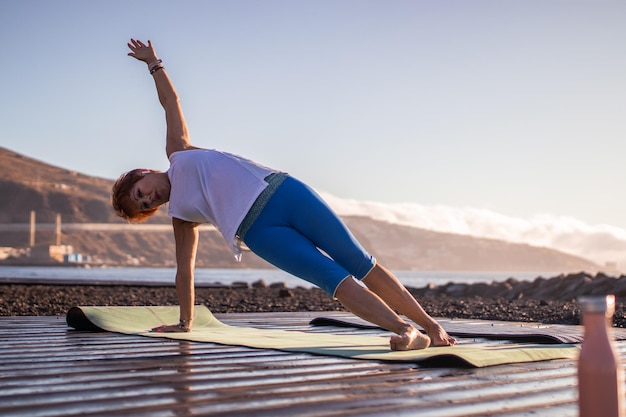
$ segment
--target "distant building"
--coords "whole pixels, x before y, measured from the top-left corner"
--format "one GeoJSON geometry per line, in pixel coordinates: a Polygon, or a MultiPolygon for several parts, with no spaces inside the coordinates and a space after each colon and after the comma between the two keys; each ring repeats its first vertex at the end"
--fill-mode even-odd
{"type": "Polygon", "coordinates": [[[65,256],[74,253],[72,245],[37,245],[32,247],[30,256],[32,260],[36,261],[43,262],[55,261],[60,263],[64,261],[65,256]]]}
{"type": "Polygon", "coordinates": [[[11,247],[0,247],[0,260],[4,260],[8,258],[17,258],[23,255],[24,251],[23,249],[19,249],[11,247]]]}
{"type": "Polygon", "coordinates": [[[79,253],[72,253],[64,255],[63,260],[64,263],[78,263],[91,262],[91,257],[89,256],[84,256],[83,254],[79,253]]]}

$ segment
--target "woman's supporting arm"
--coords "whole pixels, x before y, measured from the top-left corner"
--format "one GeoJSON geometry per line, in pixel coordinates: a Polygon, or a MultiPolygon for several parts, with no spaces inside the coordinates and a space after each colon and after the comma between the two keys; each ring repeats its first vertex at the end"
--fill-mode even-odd
{"type": "Polygon", "coordinates": [[[194,281],[194,272],[199,233],[197,228],[198,224],[181,220],[177,218],[172,219],[175,237],[177,269],[176,276],[176,287],[180,308],[180,317],[181,325],[186,325],[190,330],[193,318],[195,300],[194,281]]]}
{"type": "Polygon", "coordinates": [[[177,268],[176,277],[176,289],[179,301],[180,315],[180,322],[176,324],[160,326],[151,330],[159,332],[178,332],[191,330],[194,314],[195,295],[194,282],[194,272],[199,233],[198,232],[197,223],[188,222],[174,217],[172,221],[175,239],[177,268]]]}

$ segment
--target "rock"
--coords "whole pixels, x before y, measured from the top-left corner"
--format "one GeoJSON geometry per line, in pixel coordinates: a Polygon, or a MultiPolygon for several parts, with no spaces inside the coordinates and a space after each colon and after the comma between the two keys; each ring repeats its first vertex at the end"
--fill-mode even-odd
{"type": "Polygon", "coordinates": [[[626,276],[622,275],[617,279],[613,289],[614,291],[614,295],[618,298],[625,298],[626,296],[626,276]]]}
{"type": "Polygon", "coordinates": [[[493,292],[493,288],[490,284],[484,283],[476,283],[467,287],[467,296],[478,296],[486,298],[490,298],[493,292]]]}
{"type": "Polygon", "coordinates": [[[565,275],[563,274],[550,278],[539,277],[532,281],[520,281],[514,278],[510,278],[502,282],[466,284],[450,282],[444,285],[438,286],[431,284],[419,289],[411,289],[417,297],[428,296],[473,297],[482,297],[488,299],[502,298],[508,300],[555,300],[572,301],[583,295],[599,295],[614,294],[619,298],[626,298],[626,276],[622,276],[618,279],[601,273],[594,276],[584,272],[565,275]]]}
{"type": "Polygon", "coordinates": [[[283,282],[279,282],[277,283],[271,283],[269,287],[274,289],[287,288],[287,285],[283,282]]]}
{"type": "Polygon", "coordinates": [[[466,293],[467,284],[450,284],[446,286],[444,293],[449,296],[456,297],[460,297],[465,295],[466,293]]]}
{"type": "Polygon", "coordinates": [[[278,293],[279,297],[284,298],[293,298],[294,296],[293,292],[286,288],[281,288],[278,293]]]}
{"type": "Polygon", "coordinates": [[[267,286],[266,282],[262,279],[256,281],[251,284],[252,288],[267,288],[267,286]]]}
{"type": "Polygon", "coordinates": [[[596,295],[601,296],[605,295],[612,294],[614,289],[616,279],[605,275],[599,272],[594,278],[592,282],[592,287],[588,295],[596,295]]]}

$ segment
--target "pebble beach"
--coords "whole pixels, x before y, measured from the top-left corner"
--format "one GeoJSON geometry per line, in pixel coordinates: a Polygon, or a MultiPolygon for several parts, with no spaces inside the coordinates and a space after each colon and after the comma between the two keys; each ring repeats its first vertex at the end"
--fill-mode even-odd
{"type": "MultiPolygon", "coordinates": [[[[584,295],[616,294],[617,299],[614,326],[626,327],[623,302],[626,296],[626,276],[612,277],[601,274],[593,275],[582,273],[559,276],[547,279],[539,278],[533,281],[518,281],[511,279],[504,282],[488,284],[452,284],[409,289],[433,317],[533,322],[549,324],[580,324],[580,312],[575,298],[584,295]]],[[[105,285],[81,285],[25,284],[1,283],[0,288],[0,316],[64,316],[71,307],[79,305],[134,306],[147,305],[177,305],[176,292],[173,286],[105,285]]],[[[343,311],[342,305],[321,290],[314,288],[289,288],[279,285],[266,286],[261,283],[252,286],[208,287],[196,288],[196,303],[207,306],[214,313],[329,311],[343,311]]]]}

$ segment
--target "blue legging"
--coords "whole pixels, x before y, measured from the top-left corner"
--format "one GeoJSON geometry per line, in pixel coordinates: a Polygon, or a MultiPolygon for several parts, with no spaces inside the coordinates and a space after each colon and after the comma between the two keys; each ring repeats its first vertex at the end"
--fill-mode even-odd
{"type": "Polygon", "coordinates": [[[306,185],[293,177],[287,177],[267,203],[244,237],[244,243],[257,255],[279,268],[318,286],[333,296],[340,283],[350,275],[362,280],[377,262],[372,256],[366,252],[340,219],[314,191],[306,185]]]}

